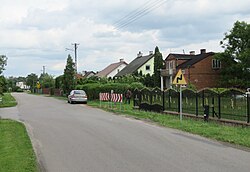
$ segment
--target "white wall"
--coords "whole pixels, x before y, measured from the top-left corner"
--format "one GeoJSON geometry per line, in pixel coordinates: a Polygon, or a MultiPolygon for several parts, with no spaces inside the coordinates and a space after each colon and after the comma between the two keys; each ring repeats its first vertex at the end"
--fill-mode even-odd
{"type": "Polygon", "coordinates": [[[124,67],[128,66],[125,64],[121,64],[119,67],[114,70],[109,74],[108,73],[107,78],[111,77],[112,78],[118,73],[118,69],[120,72],[124,67]]]}

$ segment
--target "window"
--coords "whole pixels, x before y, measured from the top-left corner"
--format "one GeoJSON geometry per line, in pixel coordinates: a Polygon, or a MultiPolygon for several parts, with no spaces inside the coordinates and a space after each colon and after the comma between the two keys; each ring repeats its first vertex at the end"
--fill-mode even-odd
{"type": "Polygon", "coordinates": [[[150,70],[150,65],[146,65],[146,69],[147,71],[150,70]]]}
{"type": "Polygon", "coordinates": [[[169,65],[170,63],[169,68],[172,69],[173,69],[173,61],[170,61],[169,65]]]}
{"type": "Polygon", "coordinates": [[[213,69],[217,69],[221,68],[221,62],[219,60],[215,59],[213,59],[212,62],[212,67],[213,69]]]}

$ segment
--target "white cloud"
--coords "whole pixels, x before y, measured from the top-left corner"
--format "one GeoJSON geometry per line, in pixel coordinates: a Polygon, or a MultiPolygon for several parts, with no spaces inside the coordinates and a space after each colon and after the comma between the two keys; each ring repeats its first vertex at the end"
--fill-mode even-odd
{"type": "Polygon", "coordinates": [[[194,49],[197,53],[201,48],[205,48],[209,51],[222,51],[218,43],[224,36],[223,34],[231,29],[235,20],[242,20],[250,22],[250,4],[249,0],[240,0],[242,1],[230,0],[226,1],[220,0],[167,0],[165,4],[161,4],[157,6],[158,8],[136,21],[131,23],[126,27],[119,29],[115,28],[114,23],[130,12],[138,8],[145,9],[143,6],[146,2],[150,3],[163,2],[163,0],[156,1],[152,0],[145,1],[141,0],[136,1],[128,0],[109,0],[102,2],[95,0],[15,0],[15,4],[11,1],[3,0],[0,7],[0,36],[1,40],[0,45],[0,54],[5,54],[9,57],[7,69],[4,74],[8,76],[12,75],[17,76],[21,75],[25,76],[32,72],[40,74],[42,66],[46,66],[47,71],[54,75],[61,75],[65,66],[67,55],[74,53],[69,51],[65,51],[65,48],[74,48],[71,44],[75,42],[80,43],[78,50],[78,71],[87,70],[99,71],[111,63],[117,62],[120,58],[124,58],[128,63],[135,58],[138,51],[142,51],[145,55],[157,45],[166,57],[172,51],[182,53],[183,49],[187,52],[194,49]]]}

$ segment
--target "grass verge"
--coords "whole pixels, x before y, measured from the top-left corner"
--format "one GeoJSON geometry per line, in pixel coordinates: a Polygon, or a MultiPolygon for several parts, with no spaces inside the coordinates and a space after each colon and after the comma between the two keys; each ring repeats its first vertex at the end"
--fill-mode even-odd
{"type": "MultiPolygon", "coordinates": [[[[183,117],[182,123],[177,115],[175,116],[157,113],[141,111],[139,110],[134,110],[132,105],[123,105],[121,111],[119,105],[116,106],[116,108],[110,109],[107,104],[103,104],[101,108],[105,110],[114,112],[120,114],[124,114],[129,116],[133,116],[134,118],[139,119],[150,121],[162,126],[181,130],[187,132],[195,134],[212,139],[219,141],[230,143],[235,145],[239,145],[244,146],[250,148],[250,128],[244,127],[229,126],[210,121],[205,123],[203,120],[197,120],[183,117]]],[[[97,101],[88,101],[88,105],[100,108],[100,103],[97,101]]]]}
{"type": "Polygon", "coordinates": [[[5,107],[12,107],[17,105],[17,103],[13,96],[9,93],[4,93],[4,95],[0,97],[2,97],[2,102],[0,102],[0,108],[5,107]]]}
{"type": "Polygon", "coordinates": [[[33,150],[32,145],[24,125],[22,123],[11,120],[6,120],[0,119],[0,168],[0,172],[38,172],[38,168],[35,154],[33,150]]]}

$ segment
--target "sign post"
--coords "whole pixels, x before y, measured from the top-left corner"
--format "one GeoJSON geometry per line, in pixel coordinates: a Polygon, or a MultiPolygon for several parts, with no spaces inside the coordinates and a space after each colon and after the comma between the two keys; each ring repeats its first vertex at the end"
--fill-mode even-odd
{"type": "Polygon", "coordinates": [[[181,69],[179,69],[179,70],[173,81],[174,86],[175,85],[179,85],[180,87],[180,121],[182,121],[182,87],[183,85],[187,85],[187,83],[185,79],[181,69]]]}

